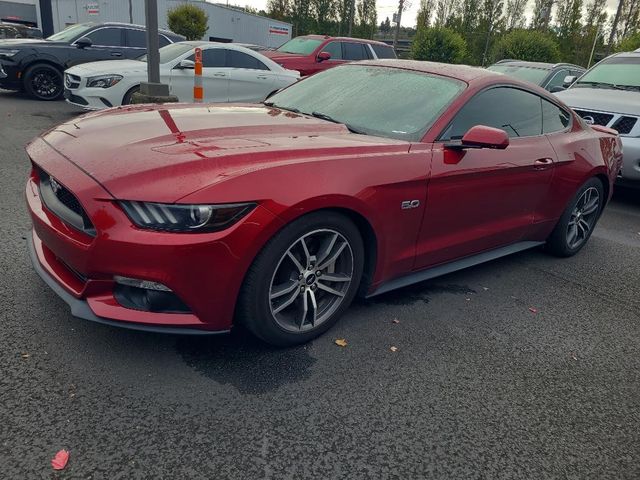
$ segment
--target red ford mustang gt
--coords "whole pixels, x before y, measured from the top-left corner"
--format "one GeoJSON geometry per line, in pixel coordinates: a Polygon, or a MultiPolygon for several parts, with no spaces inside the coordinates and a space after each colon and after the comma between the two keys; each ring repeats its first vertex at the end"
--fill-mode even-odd
{"type": "Polygon", "coordinates": [[[36,271],[70,306],[74,316],[135,329],[189,333],[218,333],[230,330],[234,318],[268,343],[289,345],[308,341],[333,325],[358,293],[367,297],[545,243],[551,253],[569,257],[586,244],[609,197],[621,162],[621,143],[614,130],[587,125],[555,98],[537,87],[477,68],[405,61],[376,61],[346,65],[319,73],[274,95],[263,105],[217,105],[129,106],[91,114],[58,126],[27,146],[33,168],[25,191],[34,227],[29,246],[36,271]]]}

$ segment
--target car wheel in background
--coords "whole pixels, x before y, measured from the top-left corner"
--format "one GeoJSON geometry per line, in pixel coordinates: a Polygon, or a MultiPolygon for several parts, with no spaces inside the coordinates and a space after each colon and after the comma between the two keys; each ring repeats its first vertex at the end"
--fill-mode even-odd
{"type": "Polygon", "coordinates": [[[566,257],[574,255],[586,244],[594,229],[606,201],[602,182],[597,178],[592,178],[581,187],[567,207],[547,241],[547,250],[557,256],[566,257]]]}
{"type": "Polygon", "coordinates": [[[288,225],[271,239],[256,258],[246,276],[238,304],[238,315],[241,322],[253,333],[266,342],[279,346],[287,346],[307,342],[329,329],[349,306],[357,292],[362,274],[364,259],[364,249],[362,239],[356,226],[347,218],[335,212],[324,211],[306,215],[288,225]]]}
{"type": "Polygon", "coordinates": [[[31,96],[39,100],[43,100],[47,101],[59,99],[63,93],[63,73],[55,67],[51,65],[43,63],[38,63],[29,67],[24,74],[23,79],[24,90],[31,96]]]}
{"type": "Polygon", "coordinates": [[[122,105],[127,105],[132,104],[132,98],[134,94],[140,91],[140,86],[135,86],[128,90],[124,96],[122,101],[122,105]]]}

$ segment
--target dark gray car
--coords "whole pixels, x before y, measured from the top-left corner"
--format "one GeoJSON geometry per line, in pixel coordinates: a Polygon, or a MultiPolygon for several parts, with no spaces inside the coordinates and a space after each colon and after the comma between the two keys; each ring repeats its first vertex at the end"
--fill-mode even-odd
{"type": "Polygon", "coordinates": [[[566,63],[559,63],[555,64],[551,63],[533,62],[506,59],[498,62],[487,69],[501,73],[536,84],[550,92],[554,92],[562,89],[565,77],[570,76],[580,76],[586,69],[580,66],[566,63]]]}

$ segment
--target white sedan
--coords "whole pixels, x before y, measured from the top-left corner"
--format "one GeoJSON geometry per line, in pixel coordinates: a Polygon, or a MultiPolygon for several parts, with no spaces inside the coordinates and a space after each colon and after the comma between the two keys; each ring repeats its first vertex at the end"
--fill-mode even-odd
{"type": "MultiPolygon", "coordinates": [[[[239,45],[196,41],[170,44],[160,49],[160,74],[161,82],[169,85],[171,94],[177,96],[180,102],[193,102],[195,47],[202,49],[204,102],[260,102],[272,93],[297,81],[300,77],[297,71],[287,70],[258,52],[239,45]]],[[[131,103],[132,95],[139,90],[141,82],[147,81],[147,65],[145,56],[137,60],[120,60],[91,62],[71,67],[65,71],[65,97],[68,102],[92,110],[102,109],[131,103]]]]}

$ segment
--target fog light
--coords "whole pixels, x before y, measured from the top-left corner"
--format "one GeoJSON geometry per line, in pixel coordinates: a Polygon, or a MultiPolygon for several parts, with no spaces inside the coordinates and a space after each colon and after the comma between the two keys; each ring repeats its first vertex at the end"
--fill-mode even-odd
{"type": "Polygon", "coordinates": [[[119,284],[127,286],[150,290],[160,291],[171,292],[172,290],[166,286],[160,283],[151,281],[138,279],[127,277],[115,275],[114,277],[114,281],[119,284]]]}

